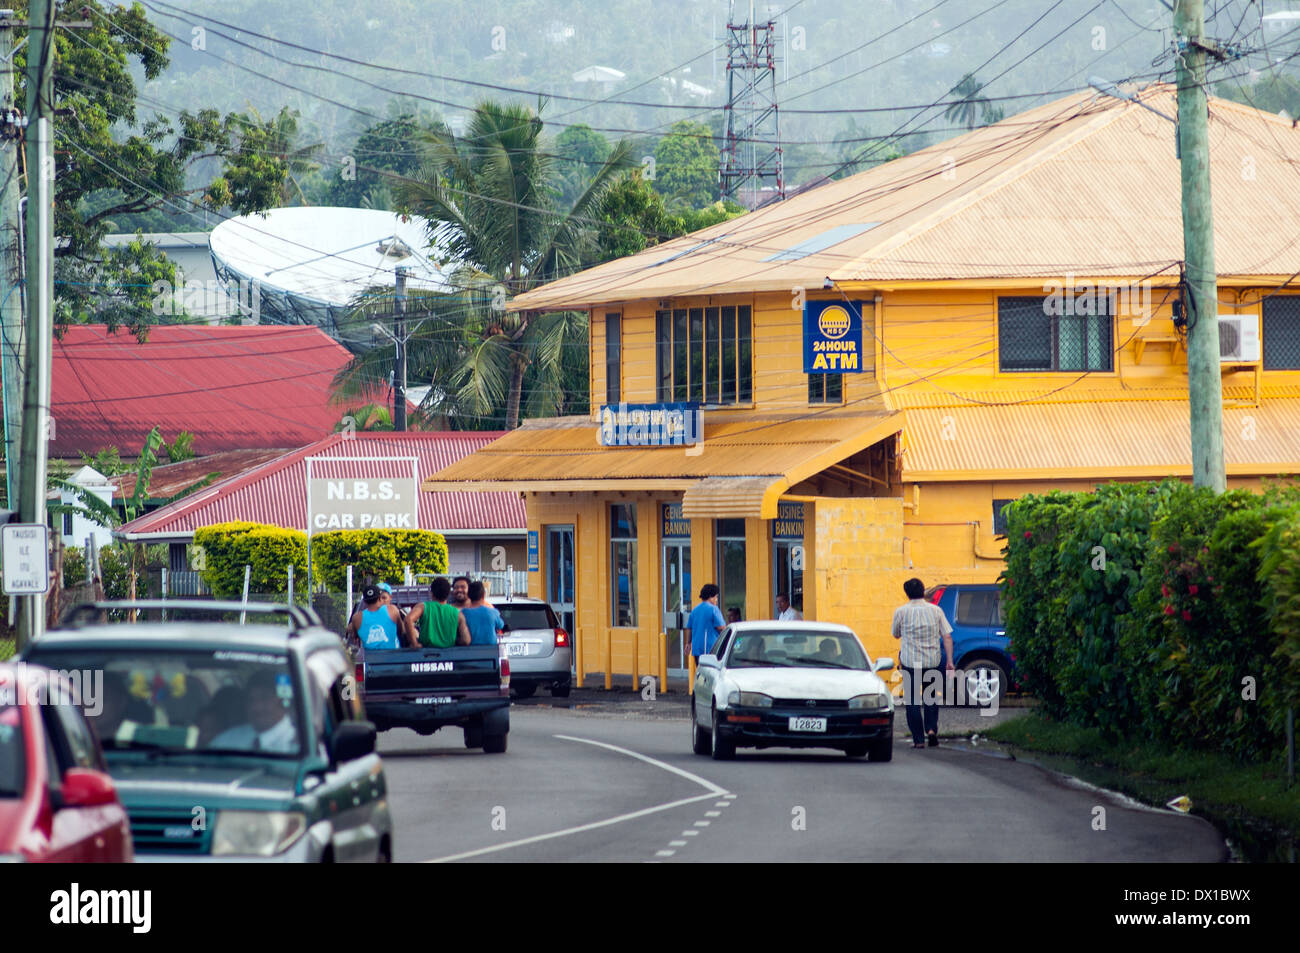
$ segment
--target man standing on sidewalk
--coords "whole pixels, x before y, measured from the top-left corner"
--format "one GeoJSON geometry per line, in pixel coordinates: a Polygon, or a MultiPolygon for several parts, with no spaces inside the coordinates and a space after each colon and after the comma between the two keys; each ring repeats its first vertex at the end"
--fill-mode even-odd
{"type": "Polygon", "coordinates": [[[709,583],[702,586],[699,595],[699,602],[689,615],[687,625],[691,635],[691,653],[697,664],[700,656],[711,652],[718,635],[727,624],[718,606],[720,590],[716,584],[709,583]]]}
{"type": "Polygon", "coordinates": [[[895,610],[892,623],[892,636],[900,640],[899,664],[903,677],[903,694],[907,723],[913,738],[913,749],[939,745],[937,736],[939,705],[944,693],[945,671],[953,671],[952,629],[940,607],[924,600],[925,586],[919,578],[910,578],[904,584],[904,590],[909,602],[895,610]],[[938,685],[937,690],[922,693],[925,684],[938,685]]]}

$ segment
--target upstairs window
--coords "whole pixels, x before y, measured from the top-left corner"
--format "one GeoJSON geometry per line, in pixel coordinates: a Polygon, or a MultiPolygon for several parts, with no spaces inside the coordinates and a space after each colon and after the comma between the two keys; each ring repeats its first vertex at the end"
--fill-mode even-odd
{"type": "Polygon", "coordinates": [[[1113,371],[1113,327],[1111,297],[1097,294],[1089,300],[1098,313],[1077,314],[1074,302],[1067,297],[1061,310],[1072,313],[1057,314],[1051,298],[1039,297],[1003,297],[998,300],[999,369],[1004,372],[1058,371],[1064,372],[1113,371]]]}
{"type": "Polygon", "coordinates": [[[1300,370],[1300,296],[1296,295],[1270,297],[1262,302],[1262,355],[1264,370],[1300,370]]]}
{"type": "Polygon", "coordinates": [[[752,375],[752,319],[750,306],[727,306],[721,307],[665,309],[656,312],[657,399],[661,402],[691,402],[719,406],[749,403],[753,398],[752,375]]]}
{"type": "Polygon", "coordinates": [[[606,403],[613,405],[619,404],[621,397],[621,317],[620,313],[607,313],[605,317],[606,383],[606,403]]]}
{"type": "Polygon", "coordinates": [[[808,404],[843,404],[843,374],[809,374],[808,379],[808,404]]]}

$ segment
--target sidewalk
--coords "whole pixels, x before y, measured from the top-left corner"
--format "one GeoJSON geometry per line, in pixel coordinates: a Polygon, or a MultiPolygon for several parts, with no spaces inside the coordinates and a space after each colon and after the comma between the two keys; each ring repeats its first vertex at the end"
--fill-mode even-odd
{"type": "MultiPolygon", "coordinates": [[[[611,690],[604,690],[604,673],[592,673],[585,677],[583,688],[573,687],[569,698],[553,698],[546,689],[539,689],[532,698],[514,700],[515,707],[563,708],[581,713],[605,716],[615,715],[627,719],[685,719],[689,716],[690,697],[686,677],[668,678],[668,691],[659,691],[659,678],[654,679],[654,693],[652,699],[647,689],[634,690],[631,675],[613,675],[611,690]]],[[[973,707],[944,706],[939,721],[941,738],[963,738],[982,733],[996,725],[1028,713],[1038,703],[1032,698],[1011,697],[1004,702],[996,715],[981,714],[981,710],[973,707]]],[[[895,733],[898,738],[909,738],[903,709],[896,699],[895,733]]]]}

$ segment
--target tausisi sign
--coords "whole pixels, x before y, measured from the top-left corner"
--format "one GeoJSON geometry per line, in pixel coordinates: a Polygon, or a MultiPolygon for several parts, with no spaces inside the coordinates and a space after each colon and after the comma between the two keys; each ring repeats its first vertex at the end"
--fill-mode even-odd
{"type": "Polygon", "coordinates": [[[690,446],[700,442],[703,435],[701,408],[697,403],[621,404],[615,405],[601,405],[599,418],[598,441],[601,446],[690,446]]]}
{"type": "Polygon", "coordinates": [[[308,534],[338,530],[391,529],[418,529],[418,458],[359,458],[317,457],[307,459],[308,534]]]}

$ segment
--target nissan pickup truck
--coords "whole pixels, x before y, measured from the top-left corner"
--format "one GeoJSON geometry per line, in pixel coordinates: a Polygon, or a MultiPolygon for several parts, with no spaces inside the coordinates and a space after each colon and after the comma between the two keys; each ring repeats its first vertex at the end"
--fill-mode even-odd
{"type": "MultiPolygon", "coordinates": [[[[381,731],[402,726],[427,736],[444,727],[457,726],[463,730],[466,748],[481,748],[487,753],[505,753],[509,728],[510,686],[510,663],[501,645],[476,645],[410,649],[366,650],[356,639],[348,639],[355,663],[355,676],[367,718],[381,731]]],[[[405,607],[406,587],[394,587],[393,604],[405,607]]]]}

